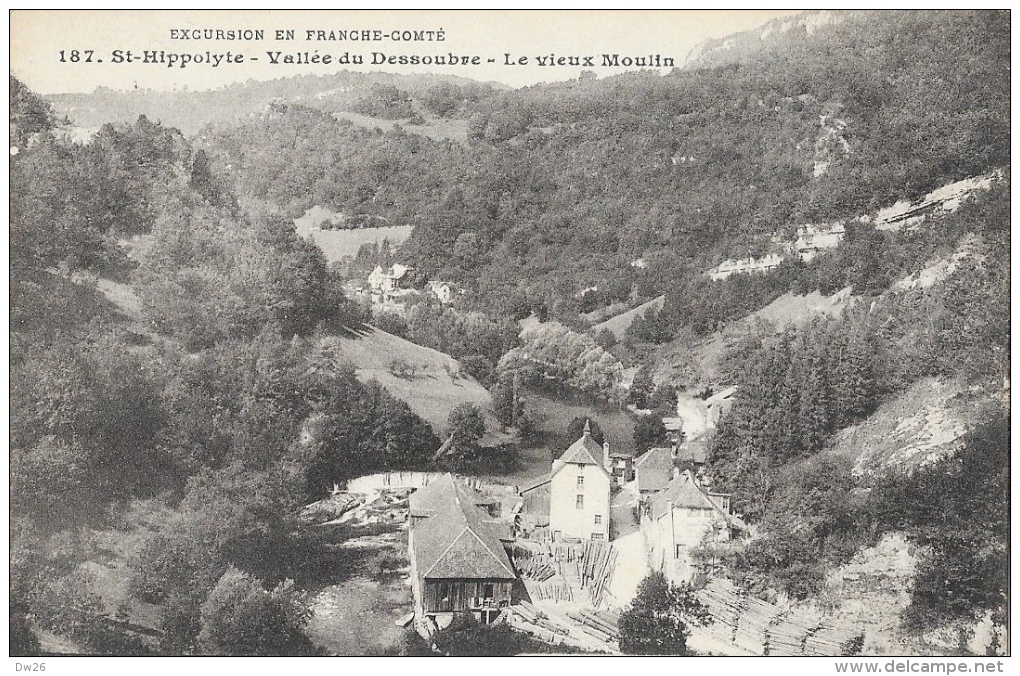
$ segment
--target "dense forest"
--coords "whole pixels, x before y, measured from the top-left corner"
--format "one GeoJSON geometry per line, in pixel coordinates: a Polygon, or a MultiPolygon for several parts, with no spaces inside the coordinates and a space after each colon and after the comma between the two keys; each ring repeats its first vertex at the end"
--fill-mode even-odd
{"type": "MultiPolygon", "coordinates": [[[[538,412],[525,405],[530,393],[657,411],[634,431],[638,449],[666,443],[660,418],[675,406],[677,389],[738,385],[732,408],[721,420],[704,474],[727,493],[757,536],[721,555],[726,574],[763,597],[813,598],[829,573],[889,533],[901,533],[921,552],[903,628],[909,631],[990,616],[1003,625],[1008,578],[1010,299],[1010,28],[1008,12],[846,13],[840,23],[786,33],[778,43],[712,54],[666,75],[643,72],[509,90],[453,78],[367,77],[299,78],[160,97],[168,118],[144,112],[144,94],[98,92],[96,102],[135,101],[130,122],[104,123],[87,144],[70,141],[67,120],[12,76],[10,186],[11,652],[37,654],[43,634],[69,638],[85,651],[102,654],[314,654],[302,584],[316,577],[317,544],[296,528],[296,510],[347,479],[383,469],[436,469],[477,455],[486,424],[474,406],[453,410],[460,453],[436,464],[437,432],[378,382],[363,382],[325,340],[366,323],[451,356],[492,393],[493,411],[510,446],[523,445],[538,412]],[[368,246],[347,269],[356,273],[396,261],[414,266],[415,283],[444,278],[467,290],[452,306],[421,299],[407,303],[403,317],[377,317],[343,296],[343,277],[312,241],[298,236],[292,220],[314,207],[416,227],[397,253],[368,246]],[[909,466],[862,466],[833,440],[925,382],[955,383],[970,417],[956,452],[909,466]],[[121,631],[86,564],[108,555],[108,532],[123,533],[131,600],[160,607],[160,639],[155,643],[121,631]],[[772,253],[800,224],[846,220],[842,243],[807,262],[789,258],[771,272],[712,280],[703,273],[726,258],[772,253]],[[957,209],[900,229],[877,229],[865,216],[953,181],[996,171],[998,179],[957,209]],[[852,299],[841,313],[784,326],[758,322],[722,339],[723,332],[783,296],[842,291],[852,299]],[[662,295],[665,302],[636,319],[622,336],[590,330],[596,320],[662,295]],[[902,285],[904,278],[965,251],[931,284],[902,285]],[[463,126],[465,139],[416,133],[440,122],[463,126]],[[724,341],[720,363],[709,373],[701,349],[724,341]],[[351,122],[346,111],[392,123],[386,131],[351,122]],[[202,119],[188,107],[202,101],[226,112],[202,119]],[[683,379],[652,377],[666,361],[683,379]]],[[[464,626],[447,652],[463,655],[495,638],[464,626]]],[[[71,116],[82,100],[54,97],[71,116]]]]}
{"type": "Polygon", "coordinates": [[[425,467],[439,443],[430,427],[378,385],[359,383],[351,368],[317,347],[316,335],[364,320],[362,311],[346,302],[319,249],[296,236],[291,222],[268,211],[246,212],[179,132],[141,118],[133,126],[105,125],[88,146],[68,144],[52,134],[56,121],[46,104],[11,77],[12,127],[20,144],[11,162],[11,609],[12,651],[23,655],[39,649],[29,625],[72,638],[91,653],[147,653],[153,648],[110,627],[108,612],[80,565],[98,554],[93,533],[116,526],[142,534],[131,560],[134,595],[163,607],[161,653],[304,654],[313,649],[300,630],[308,615],[291,583],[312,558],[294,538],[294,510],[341,480],[380,468],[425,467]],[[138,317],[129,317],[100,292],[98,280],[120,280],[138,293],[138,317]],[[131,250],[132,235],[149,235],[146,251],[131,250]],[[261,623],[251,628],[241,619],[258,607],[261,623]]]}
{"type": "Polygon", "coordinates": [[[434,106],[440,114],[468,121],[468,144],[433,140],[396,127],[387,132],[362,128],[327,113],[297,105],[271,107],[258,121],[228,129],[207,129],[199,136],[225,175],[232,175],[240,191],[288,207],[294,215],[317,203],[342,212],[376,214],[418,227],[401,253],[415,267],[437,277],[471,284],[481,305],[504,312],[515,306],[544,302],[565,314],[578,310],[572,294],[595,284],[616,290],[602,301],[627,300],[634,289],[645,299],[673,291],[725,257],[764,253],[772,233],[788,233],[795,224],[863,215],[901,199],[915,199],[939,185],[1009,164],[1008,15],[978,12],[859,14],[840,24],[824,27],[756,60],[660,75],[641,73],[468,96],[449,96],[458,106],[434,106]],[[647,268],[629,266],[641,258],[647,268]]]}

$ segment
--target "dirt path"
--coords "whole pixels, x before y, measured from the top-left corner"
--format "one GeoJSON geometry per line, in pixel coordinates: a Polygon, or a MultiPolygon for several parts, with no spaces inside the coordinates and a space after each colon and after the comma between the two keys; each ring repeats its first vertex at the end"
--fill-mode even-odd
{"type": "Polygon", "coordinates": [[[639,584],[648,572],[648,566],[643,537],[639,529],[639,523],[634,514],[634,509],[638,500],[635,482],[631,482],[615,495],[611,509],[611,521],[615,535],[612,543],[617,555],[616,564],[609,590],[621,610],[634,598],[639,584]]]}

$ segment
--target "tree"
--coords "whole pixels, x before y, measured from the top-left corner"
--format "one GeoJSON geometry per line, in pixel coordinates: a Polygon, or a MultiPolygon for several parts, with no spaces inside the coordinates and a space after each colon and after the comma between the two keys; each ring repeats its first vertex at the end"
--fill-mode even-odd
{"type": "Polygon", "coordinates": [[[604,444],[605,439],[604,434],[599,425],[592,417],[574,417],[568,425],[566,432],[570,443],[580,438],[583,434],[586,423],[589,425],[591,439],[600,445],[604,444]]]}
{"type": "Polygon", "coordinates": [[[505,427],[515,426],[524,412],[524,401],[519,392],[519,388],[515,382],[515,374],[505,374],[490,388],[493,402],[493,411],[498,421],[505,427]]]}
{"type": "Polygon", "coordinates": [[[485,419],[481,410],[473,404],[465,403],[457,406],[449,414],[447,424],[450,433],[454,438],[454,445],[458,453],[463,456],[474,455],[478,449],[478,443],[485,433],[485,419]]]}
{"type": "Polygon", "coordinates": [[[666,443],[667,439],[667,434],[665,426],[661,418],[654,413],[649,415],[639,416],[635,424],[633,434],[635,449],[638,453],[644,452],[650,448],[666,443]]]}
{"type": "Polygon", "coordinates": [[[520,653],[526,642],[524,636],[514,631],[509,625],[503,624],[486,626],[479,624],[471,615],[461,615],[446,629],[437,634],[434,641],[437,648],[441,653],[451,656],[511,656],[520,653]]]}
{"type": "Polygon", "coordinates": [[[655,386],[650,369],[647,364],[641,366],[635,374],[628,395],[628,402],[633,404],[640,409],[644,409],[649,407],[649,398],[655,388],[655,386]]]}
{"type": "Polygon", "coordinates": [[[604,328],[595,335],[595,343],[605,350],[608,350],[613,347],[619,342],[616,335],[609,328],[604,328]]]}
{"type": "Polygon", "coordinates": [[[201,609],[202,628],[196,642],[196,651],[202,654],[240,656],[306,656],[320,654],[302,631],[311,615],[303,597],[293,589],[293,581],[287,580],[271,591],[265,590],[258,579],[248,575],[231,566],[227,569],[209,595],[201,609]]]}
{"type": "Polygon", "coordinates": [[[628,654],[659,655],[690,655],[686,641],[689,634],[688,624],[703,624],[708,621],[707,612],[695,595],[692,588],[685,584],[679,586],[671,584],[660,571],[652,571],[639,585],[637,595],[621,616],[619,623],[620,635],[619,643],[621,651],[628,654]]]}

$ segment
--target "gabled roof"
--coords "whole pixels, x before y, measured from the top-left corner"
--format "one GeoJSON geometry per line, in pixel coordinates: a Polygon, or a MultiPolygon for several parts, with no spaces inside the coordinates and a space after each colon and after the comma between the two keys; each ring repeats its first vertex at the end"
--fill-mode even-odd
{"type": "Polygon", "coordinates": [[[554,461],[550,477],[554,476],[564,467],[568,464],[593,465],[599,468],[605,475],[611,479],[610,473],[603,465],[601,460],[603,456],[603,449],[590,435],[590,422],[586,420],[582,436],[569,447],[558,460],[554,461]]]}
{"type": "Polygon", "coordinates": [[[724,511],[711,500],[709,496],[700,486],[688,469],[677,477],[671,480],[664,490],[657,494],[652,501],[651,508],[652,516],[655,520],[667,514],[670,508],[670,502],[675,507],[694,509],[704,509],[714,511],[730,525],[741,529],[745,527],[742,522],[724,511]]]}
{"type": "Polygon", "coordinates": [[[731,386],[716,393],[705,399],[705,404],[708,405],[723,401],[731,397],[736,393],[738,386],[731,386]]]}
{"type": "Polygon", "coordinates": [[[639,491],[655,491],[664,489],[670,481],[673,471],[672,449],[668,448],[656,447],[649,450],[635,461],[635,471],[639,491]]]}
{"type": "Polygon", "coordinates": [[[478,579],[515,579],[516,575],[501,542],[477,505],[486,501],[477,492],[447,474],[411,495],[411,514],[423,518],[412,522],[414,546],[411,555],[415,557],[417,570],[422,579],[451,578],[478,579]]]}
{"type": "Polygon", "coordinates": [[[433,516],[447,510],[453,498],[458,498],[468,505],[479,507],[490,504],[491,500],[486,499],[482,494],[462,482],[455,480],[450,473],[445,473],[411,494],[409,498],[409,505],[412,516],[433,516]]]}
{"type": "Polygon", "coordinates": [[[519,492],[522,493],[530,491],[550,483],[551,479],[551,474],[545,474],[537,478],[528,484],[519,488],[519,492]]]}
{"type": "Polygon", "coordinates": [[[677,458],[681,460],[687,460],[697,463],[706,463],[708,456],[708,445],[706,440],[702,439],[696,439],[692,440],[686,440],[679,446],[677,458]]]}
{"type": "Polygon", "coordinates": [[[560,463],[569,463],[595,465],[601,465],[601,461],[597,459],[602,457],[603,449],[591,437],[586,435],[574,442],[564,453],[559,460],[560,463]]]}

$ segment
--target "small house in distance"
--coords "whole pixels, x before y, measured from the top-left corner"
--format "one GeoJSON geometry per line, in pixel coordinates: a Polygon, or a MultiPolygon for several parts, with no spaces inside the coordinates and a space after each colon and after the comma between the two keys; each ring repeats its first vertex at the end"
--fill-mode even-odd
{"type": "Polygon", "coordinates": [[[448,282],[436,280],[427,282],[425,288],[426,292],[430,294],[440,301],[444,305],[452,303],[457,293],[456,288],[448,282]]]}
{"type": "Polygon", "coordinates": [[[500,538],[510,536],[508,527],[492,517],[486,508],[492,503],[476,491],[447,474],[410,495],[409,549],[415,613],[418,618],[430,617],[441,626],[456,613],[470,613],[480,622],[489,623],[499,615],[501,609],[510,605],[513,583],[517,576],[500,538]]]}
{"type": "Polygon", "coordinates": [[[381,266],[377,266],[369,275],[367,280],[373,296],[378,296],[381,301],[385,301],[397,291],[401,289],[408,272],[412,269],[400,264],[393,264],[390,268],[384,270],[381,266]]]}
{"type": "Polygon", "coordinates": [[[610,453],[610,464],[609,468],[616,486],[620,486],[634,480],[635,476],[634,467],[635,458],[631,455],[626,453],[610,453]]]}

